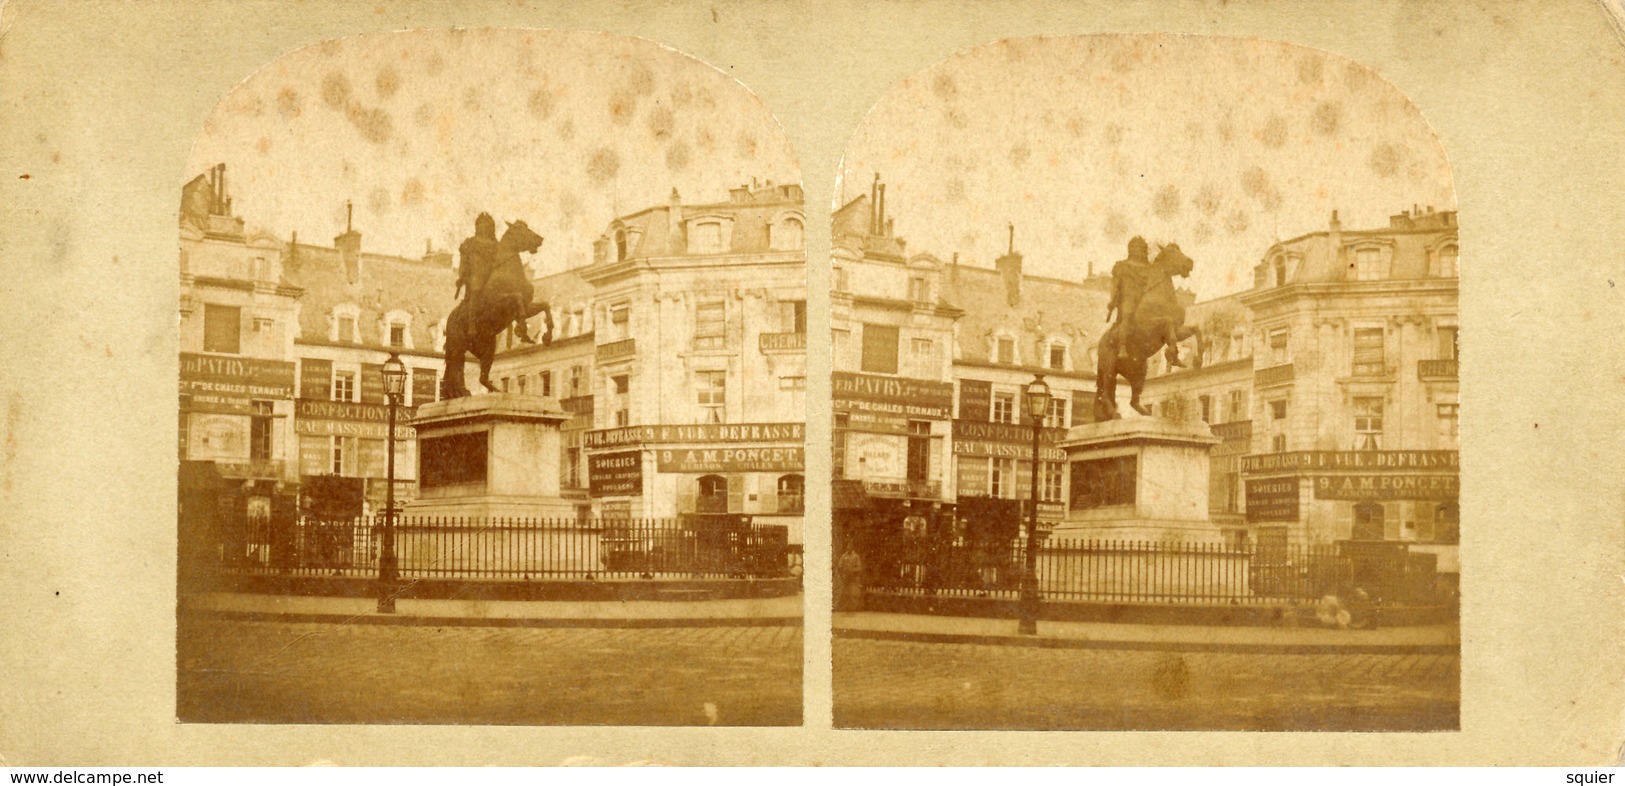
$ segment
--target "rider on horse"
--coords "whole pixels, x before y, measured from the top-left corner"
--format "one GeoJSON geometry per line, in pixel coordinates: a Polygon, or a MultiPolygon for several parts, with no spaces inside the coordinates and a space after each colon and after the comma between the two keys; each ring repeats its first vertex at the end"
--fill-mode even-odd
{"type": "MultiPolygon", "coordinates": [[[[519,256],[520,252],[534,252],[541,242],[525,227],[516,243],[505,243],[497,239],[494,219],[487,213],[481,213],[475,220],[475,234],[460,245],[460,265],[456,285],[459,293],[466,288],[467,294],[462,302],[477,313],[490,313],[493,309],[511,306],[510,312],[518,311],[528,304],[533,293],[519,256]],[[498,287],[494,289],[488,286],[498,271],[498,287]],[[519,301],[511,304],[503,301],[519,301]]],[[[526,318],[520,317],[513,321],[517,336],[526,343],[536,343],[529,335],[526,318]]],[[[509,235],[516,234],[511,223],[509,235]]]]}
{"type": "Polygon", "coordinates": [[[495,222],[490,214],[482,212],[475,220],[475,234],[463,241],[459,248],[460,262],[456,285],[458,295],[466,288],[468,292],[466,300],[475,301],[482,293],[487,280],[495,265],[499,249],[499,243],[495,231],[495,222]]]}
{"type": "MultiPolygon", "coordinates": [[[[1107,314],[1109,320],[1116,309],[1117,315],[1116,327],[1119,336],[1127,336],[1148,289],[1160,279],[1148,257],[1148,245],[1142,237],[1136,235],[1128,242],[1128,257],[1117,262],[1112,269],[1113,286],[1107,314]]],[[[1131,340],[1118,340],[1117,357],[1120,362],[1130,360],[1131,340]]],[[[1185,365],[1178,357],[1177,344],[1170,341],[1168,357],[1170,367],[1181,367],[1185,365]]]]}

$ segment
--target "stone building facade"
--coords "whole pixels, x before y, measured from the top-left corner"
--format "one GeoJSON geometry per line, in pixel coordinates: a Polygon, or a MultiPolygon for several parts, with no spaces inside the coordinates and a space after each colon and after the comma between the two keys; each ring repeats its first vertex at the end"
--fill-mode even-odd
{"type": "Polygon", "coordinates": [[[1225,527],[1265,541],[1323,543],[1346,539],[1409,541],[1415,550],[1438,552],[1442,569],[1453,565],[1459,533],[1458,241],[1455,212],[1418,208],[1393,215],[1385,228],[1345,230],[1334,212],[1326,229],[1276,243],[1261,256],[1250,291],[1196,306],[1191,318],[1231,340],[1212,344],[1205,367],[1157,375],[1147,385],[1147,397],[1165,416],[1206,419],[1226,442],[1214,451],[1214,507],[1225,527]]]}
{"type": "Polygon", "coordinates": [[[672,517],[688,513],[749,515],[755,524],[786,526],[791,543],[801,543],[805,480],[804,447],[806,360],[805,219],[799,185],[732,188],[726,201],[685,204],[674,190],[668,203],[616,218],[595,245],[592,265],[537,281],[537,295],[552,302],[560,336],[551,346],[516,347],[500,353],[493,375],[511,390],[553,390],[576,419],[567,427],[564,465],[588,510],[605,517],[672,517]]]}

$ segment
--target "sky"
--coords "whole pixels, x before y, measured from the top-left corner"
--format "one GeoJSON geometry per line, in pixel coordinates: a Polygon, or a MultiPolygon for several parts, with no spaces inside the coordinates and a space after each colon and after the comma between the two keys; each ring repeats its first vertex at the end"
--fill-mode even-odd
{"type": "Polygon", "coordinates": [[[800,183],[802,178],[793,150],[768,109],[743,85],[708,65],[647,40],[590,32],[488,29],[416,31],[368,35],[325,42],[289,53],[258,70],[230,92],[211,114],[191,153],[188,180],[223,161],[235,212],[251,228],[324,246],[345,229],[346,202],[351,200],[364,251],[416,257],[431,240],[437,250],[452,249],[473,231],[474,217],[485,210],[501,221],[522,219],[547,239],[531,266],[537,276],[590,263],[592,243],[615,217],[667,202],[674,186],[686,203],[726,201],[728,188],[751,182],[800,183]]]}
{"type": "Polygon", "coordinates": [[[957,54],[905,79],[882,98],[852,136],[842,160],[841,202],[867,194],[876,171],[887,184],[887,212],[910,250],[986,267],[1007,250],[1009,222],[1028,273],[1079,281],[1090,267],[1102,274],[1126,254],[1127,240],[1138,233],[1154,243],[1176,242],[1196,263],[1190,280],[1179,282],[1205,300],[1251,287],[1251,270],[1273,242],[1325,229],[1335,208],[1345,229],[1386,228],[1389,216],[1414,206],[1455,210],[1453,183],[1444,150],[1413,104],[1384,78],[1341,56],[1283,43],[1203,36],[1109,35],[1009,39],[957,54]]]}

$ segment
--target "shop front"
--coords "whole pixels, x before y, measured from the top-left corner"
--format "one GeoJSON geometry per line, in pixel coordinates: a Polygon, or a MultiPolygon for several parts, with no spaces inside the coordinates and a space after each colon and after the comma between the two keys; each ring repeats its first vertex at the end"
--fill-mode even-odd
{"type": "Polygon", "coordinates": [[[951,416],[953,388],[950,382],[837,371],[833,376],[834,436],[834,545],[838,554],[851,545],[868,555],[872,576],[900,552],[951,517],[951,506],[945,505],[943,480],[949,470],[944,448],[951,416]]]}
{"type": "Polygon", "coordinates": [[[1439,552],[1441,568],[1454,562],[1454,550],[1459,538],[1459,453],[1455,451],[1301,451],[1242,456],[1240,463],[1247,521],[1259,540],[1327,543],[1346,540],[1407,542],[1418,545],[1412,550],[1439,552]]]}
{"type": "MultiPolygon", "coordinates": [[[[335,476],[358,479],[367,511],[383,512],[388,491],[388,409],[387,405],[300,399],[296,403],[294,429],[299,439],[299,474],[303,486],[316,476],[335,476]]],[[[416,497],[418,464],[415,432],[410,426],[398,425],[412,417],[414,408],[397,406],[396,411],[395,450],[395,499],[398,507],[416,497]]]]}
{"type": "Polygon", "coordinates": [[[745,423],[741,424],[650,425],[588,431],[582,437],[587,453],[588,487],[601,515],[611,518],[675,518],[683,516],[746,516],[758,527],[781,527],[791,543],[801,543],[805,482],[804,423],[745,423]]]}

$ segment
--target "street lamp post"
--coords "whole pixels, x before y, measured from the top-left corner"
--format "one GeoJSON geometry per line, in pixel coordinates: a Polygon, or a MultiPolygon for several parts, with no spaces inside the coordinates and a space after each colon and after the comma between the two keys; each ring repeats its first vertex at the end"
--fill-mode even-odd
{"type": "Polygon", "coordinates": [[[1032,461],[1029,503],[1030,507],[1026,531],[1025,567],[1021,585],[1019,633],[1025,635],[1036,635],[1039,606],[1039,596],[1037,575],[1039,480],[1041,472],[1040,437],[1044,419],[1052,405],[1051,392],[1041,373],[1025,387],[1025,405],[1032,422],[1032,461]]]}
{"type": "Polygon", "coordinates": [[[404,393],[407,372],[397,353],[392,353],[381,369],[388,402],[387,468],[386,508],[380,548],[379,563],[377,611],[381,613],[394,613],[397,577],[397,564],[394,541],[395,504],[394,495],[396,439],[396,409],[404,393]]]}

